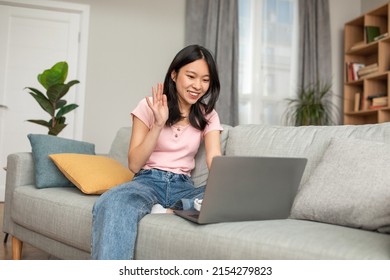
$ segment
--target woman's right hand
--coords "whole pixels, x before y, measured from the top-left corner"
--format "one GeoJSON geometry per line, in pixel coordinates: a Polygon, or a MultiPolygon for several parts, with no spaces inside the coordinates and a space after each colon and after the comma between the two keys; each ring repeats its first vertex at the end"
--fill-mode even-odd
{"type": "Polygon", "coordinates": [[[162,83],[158,83],[156,87],[152,87],[152,102],[149,97],[145,97],[148,105],[152,111],[154,115],[155,121],[155,125],[160,126],[158,127],[163,127],[168,119],[169,115],[169,111],[167,101],[167,97],[163,92],[163,85],[162,83]]]}

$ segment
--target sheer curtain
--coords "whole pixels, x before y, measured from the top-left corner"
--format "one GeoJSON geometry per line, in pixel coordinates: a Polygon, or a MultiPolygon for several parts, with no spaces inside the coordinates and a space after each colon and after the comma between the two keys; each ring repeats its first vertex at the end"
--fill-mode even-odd
{"type": "Polygon", "coordinates": [[[249,123],[279,125],[284,123],[283,116],[287,103],[284,98],[294,97],[297,87],[298,59],[298,0],[239,0],[239,6],[239,105],[239,124],[249,123]]]}

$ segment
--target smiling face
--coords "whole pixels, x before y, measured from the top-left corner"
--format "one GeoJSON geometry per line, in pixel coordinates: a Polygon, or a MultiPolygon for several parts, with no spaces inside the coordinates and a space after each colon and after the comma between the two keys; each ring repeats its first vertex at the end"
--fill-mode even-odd
{"type": "Polygon", "coordinates": [[[176,88],[180,107],[183,114],[187,114],[191,105],[195,104],[208,90],[210,85],[210,75],[208,65],[204,59],[198,59],[191,63],[187,64],[181,68],[180,68],[178,72],[174,71],[171,74],[171,78],[176,84],[176,88]]]}

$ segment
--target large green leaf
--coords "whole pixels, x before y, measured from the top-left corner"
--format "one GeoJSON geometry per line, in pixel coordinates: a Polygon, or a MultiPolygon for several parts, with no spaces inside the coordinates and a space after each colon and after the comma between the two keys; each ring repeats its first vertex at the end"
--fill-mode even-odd
{"type": "Polygon", "coordinates": [[[36,100],[43,110],[47,112],[48,114],[53,115],[55,110],[54,111],[53,105],[44,95],[40,94],[36,94],[33,92],[29,92],[30,95],[34,97],[35,101],[36,100]]]}
{"type": "Polygon", "coordinates": [[[67,94],[71,86],[75,85],[76,84],[80,82],[77,80],[72,80],[72,81],[66,84],[55,84],[51,86],[47,89],[47,95],[50,101],[52,102],[56,102],[61,99],[61,98],[67,94]]]}
{"type": "Polygon", "coordinates": [[[64,87],[63,91],[61,91],[59,95],[59,99],[61,99],[69,90],[72,86],[79,83],[79,81],[77,80],[73,80],[71,81],[64,85],[66,86],[64,87]]]}
{"type": "Polygon", "coordinates": [[[47,89],[47,95],[50,101],[54,103],[55,103],[59,100],[68,92],[69,88],[69,86],[65,84],[54,84],[47,89]]]}
{"type": "Polygon", "coordinates": [[[73,80],[69,82],[66,84],[70,87],[76,84],[81,83],[77,80],[73,80]]]}
{"type": "Polygon", "coordinates": [[[49,124],[50,123],[44,120],[37,120],[29,119],[31,120],[27,120],[27,121],[37,124],[44,126],[48,128],[49,128],[52,126],[49,124]]]}
{"type": "Polygon", "coordinates": [[[43,97],[45,97],[45,96],[42,92],[37,89],[30,87],[26,87],[25,90],[26,88],[30,90],[34,93],[43,97]]]}
{"type": "Polygon", "coordinates": [[[62,61],[64,62],[59,62],[55,64],[52,68],[48,69],[46,69],[43,73],[38,75],[38,80],[45,89],[47,89],[51,86],[57,84],[63,84],[65,81],[67,77],[68,71],[68,66],[67,62],[62,61]]]}
{"type": "Polygon", "coordinates": [[[57,118],[62,117],[64,115],[77,108],[79,106],[76,104],[70,104],[68,105],[67,105],[63,107],[57,112],[56,117],[57,118]]]}
{"type": "Polygon", "coordinates": [[[59,109],[63,107],[67,104],[67,101],[63,99],[59,100],[58,100],[56,104],[56,108],[59,109]]]}
{"type": "Polygon", "coordinates": [[[62,95],[59,97],[61,98],[66,94],[73,85],[80,83],[78,80],[73,80],[71,81],[66,84],[68,88],[68,90],[62,95]]]}

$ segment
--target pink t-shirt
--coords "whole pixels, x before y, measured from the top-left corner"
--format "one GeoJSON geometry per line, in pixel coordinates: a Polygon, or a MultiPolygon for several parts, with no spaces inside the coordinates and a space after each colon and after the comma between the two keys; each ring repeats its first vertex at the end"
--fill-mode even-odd
{"type": "MultiPolygon", "coordinates": [[[[221,131],[223,130],[217,112],[214,110],[205,117],[209,122],[203,131],[198,130],[190,125],[182,126],[175,125],[170,127],[166,125],[161,132],[155,149],[146,163],[143,169],[150,169],[154,168],[172,172],[179,174],[183,174],[190,175],[190,173],[195,166],[195,156],[199,148],[201,142],[206,134],[210,131],[216,130],[221,131]]],[[[138,117],[147,127],[151,128],[154,122],[154,116],[145,99],[142,99],[137,106],[131,113],[132,115],[138,117]]]]}

